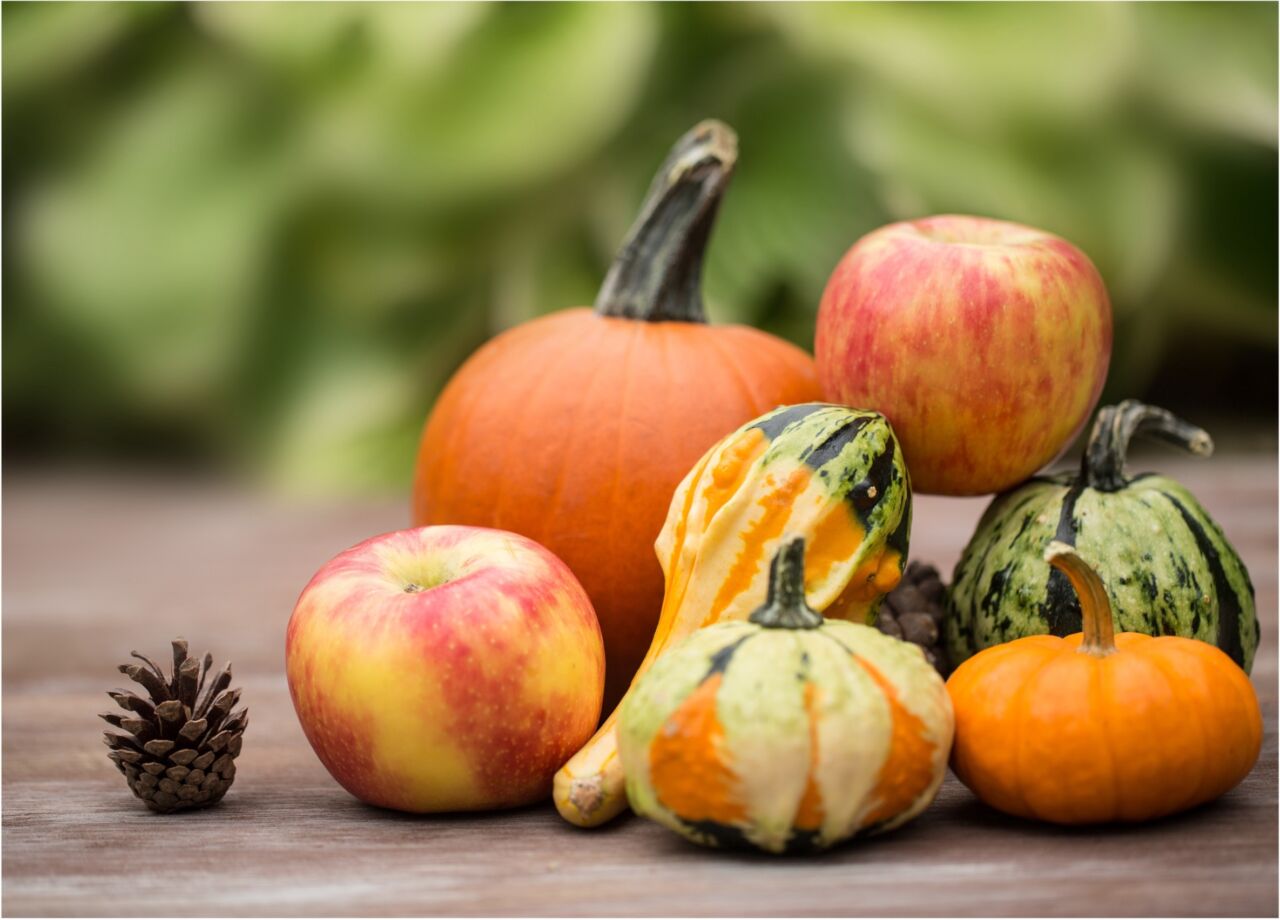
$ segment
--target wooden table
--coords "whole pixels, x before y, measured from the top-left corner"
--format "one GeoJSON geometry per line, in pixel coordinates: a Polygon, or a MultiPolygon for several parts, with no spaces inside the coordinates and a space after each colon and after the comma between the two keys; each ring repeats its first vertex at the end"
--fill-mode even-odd
{"type": "MultiPolygon", "coordinates": [[[[1263,754],[1252,776],[1223,800],[1188,814],[1138,828],[1068,831],[1008,819],[984,808],[950,776],[934,806],[904,829],[814,858],[783,859],[699,850],[652,823],[629,817],[594,833],[570,828],[547,805],[486,816],[409,817],[362,806],[333,782],[310,751],[292,713],[282,672],[283,632],[298,590],[330,555],[368,535],[406,525],[405,503],[293,504],[223,486],[131,476],[10,473],[4,482],[3,581],[3,908],[6,914],[190,915],[369,914],[753,915],[1276,914],[1277,904],[1277,505],[1275,456],[1226,456],[1202,463],[1172,461],[1166,452],[1157,462],[1199,495],[1243,554],[1255,581],[1264,637],[1253,675],[1268,726],[1263,754]],[[152,816],[132,797],[105,755],[97,713],[112,708],[103,690],[125,682],[113,669],[134,648],[160,656],[178,633],[234,663],[252,718],[234,787],[219,808],[175,817],[152,816]]],[[[948,573],[984,501],[919,498],[912,539],[913,557],[937,562],[948,573]]]]}

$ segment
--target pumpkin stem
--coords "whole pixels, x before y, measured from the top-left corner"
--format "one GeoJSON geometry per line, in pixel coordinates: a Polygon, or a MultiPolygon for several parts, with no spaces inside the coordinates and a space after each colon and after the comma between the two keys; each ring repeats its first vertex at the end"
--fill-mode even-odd
{"type": "Polygon", "coordinates": [[[737,155],[737,136],[728,126],[714,119],[699,123],[676,142],[655,177],[641,209],[606,276],[595,303],[596,315],[651,321],[706,322],[701,293],[701,272],[705,249],[723,192],[732,174],[737,155]]]}
{"type": "Polygon", "coordinates": [[[748,617],[751,622],[767,628],[810,629],[820,627],[824,621],[822,615],[808,605],[804,592],[804,564],[805,542],[803,537],[796,537],[782,546],[775,555],[771,563],[768,593],[765,603],[748,617]]]}
{"type": "Polygon", "coordinates": [[[1145,435],[1182,448],[1199,456],[1209,456],[1213,450],[1213,441],[1207,432],[1181,419],[1164,409],[1133,400],[1126,400],[1117,405],[1104,407],[1099,411],[1082,459],[1082,476],[1087,486],[1100,491],[1115,492],[1129,484],[1123,473],[1129,440],[1135,435],[1145,435]]]}
{"type": "Polygon", "coordinates": [[[1095,571],[1078,553],[1074,547],[1059,541],[1053,541],[1047,546],[1044,557],[1047,562],[1066,576],[1078,598],[1082,613],[1083,639],[1079,652],[1104,657],[1115,652],[1113,612],[1105,586],[1095,571]]]}

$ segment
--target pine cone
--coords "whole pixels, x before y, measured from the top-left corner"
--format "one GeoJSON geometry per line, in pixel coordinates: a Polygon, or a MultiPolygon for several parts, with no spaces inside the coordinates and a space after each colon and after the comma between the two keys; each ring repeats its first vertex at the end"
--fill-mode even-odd
{"type": "Polygon", "coordinates": [[[896,638],[911,642],[920,646],[929,662],[945,677],[949,670],[942,638],[942,626],[946,603],[946,589],[936,568],[913,560],[908,566],[898,586],[886,596],[879,609],[877,624],[881,631],[896,638]]]}
{"type": "Polygon", "coordinates": [[[188,656],[188,642],[180,638],[172,642],[174,668],[169,680],[154,662],[135,651],[131,654],[145,664],[120,664],[119,670],[144,687],[151,699],[145,699],[125,689],[107,692],[127,713],[105,713],[100,717],[128,734],[105,733],[104,741],[111,750],[109,757],[126,777],[129,787],[152,811],[165,812],[202,807],[219,802],[235,778],[235,757],[240,753],[243,733],[247,723],[247,709],[231,712],[241,696],[240,689],[228,689],[231,679],[231,663],[206,682],[214,658],[207,653],[202,661],[188,656]]]}

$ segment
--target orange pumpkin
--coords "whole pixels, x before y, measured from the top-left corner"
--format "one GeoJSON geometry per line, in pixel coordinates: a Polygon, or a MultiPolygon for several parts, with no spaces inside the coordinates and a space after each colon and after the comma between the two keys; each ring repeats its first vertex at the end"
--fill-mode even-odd
{"type": "Polygon", "coordinates": [[[1259,754],[1263,727],[1257,697],[1245,672],[1215,645],[1187,638],[1114,632],[1106,586],[1073,548],[1055,541],[1046,550],[1045,559],[1066,575],[1081,604],[1084,632],[1063,638],[1044,635],[1027,637],[982,651],[958,667],[947,683],[957,720],[951,766],[960,780],[988,805],[1017,816],[1064,824],[1142,821],[1178,812],[1214,799],[1237,785],[1251,770],[1259,754]]]}
{"type": "Polygon", "coordinates": [[[758,330],[740,326],[712,326],[705,323],[700,290],[702,258],[719,202],[736,160],[736,137],[726,125],[702,122],[677,142],[653,183],[642,210],[602,286],[594,309],[569,309],[525,323],[493,339],[468,360],[445,388],[424,429],[415,472],[413,518],[416,525],[451,523],[493,527],[520,533],[546,546],[567,563],[585,587],[599,616],[607,652],[605,708],[610,709],[622,696],[651,641],[662,604],[664,580],[653,547],[675,487],[704,452],[727,433],[778,405],[818,400],[821,394],[812,358],[801,349],[758,330]]]}

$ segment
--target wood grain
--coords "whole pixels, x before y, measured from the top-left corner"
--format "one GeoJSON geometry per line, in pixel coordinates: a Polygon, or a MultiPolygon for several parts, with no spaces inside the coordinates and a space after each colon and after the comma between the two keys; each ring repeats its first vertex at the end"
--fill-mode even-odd
{"type": "MultiPolygon", "coordinates": [[[[1244,556],[1256,584],[1264,634],[1253,676],[1268,727],[1261,760],[1246,782],[1219,802],[1168,820],[1135,828],[1065,831],[1002,817],[981,806],[950,776],[935,806],[902,830],[815,858],[785,859],[701,851],[654,825],[629,817],[594,833],[563,825],[549,805],[489,815],[410,817],[362,806],[332,782],[309,750],[293,715],[282,673],[282,633],[297,593],[313,571],[333,553],[371,534],[405,526],[407,510],[400,502],[345,504],[290,503],[208,483],[136,477],[25,473],[6,476],[3,572],[3,910],[10,915],[536,914],[541,915],[1276,915],[1277,904],[1277,604],[1276,457],[1221,457],[1207,464],[1171,462],[1165,454],[1158,463],[1199,495],[1244,556]],[[106,758],[96,713],[111,706],[103,691],[122,680],[113,670],[132,648],[161,654],[179,633],[221,660],[233,659],[252,717],[235,785],[221,806],[174,818],[151,815],[132,797],[106,758]]],[[[920,497],[915,516],[911,554],[949,570],[986,502],[920,497]]]]}

